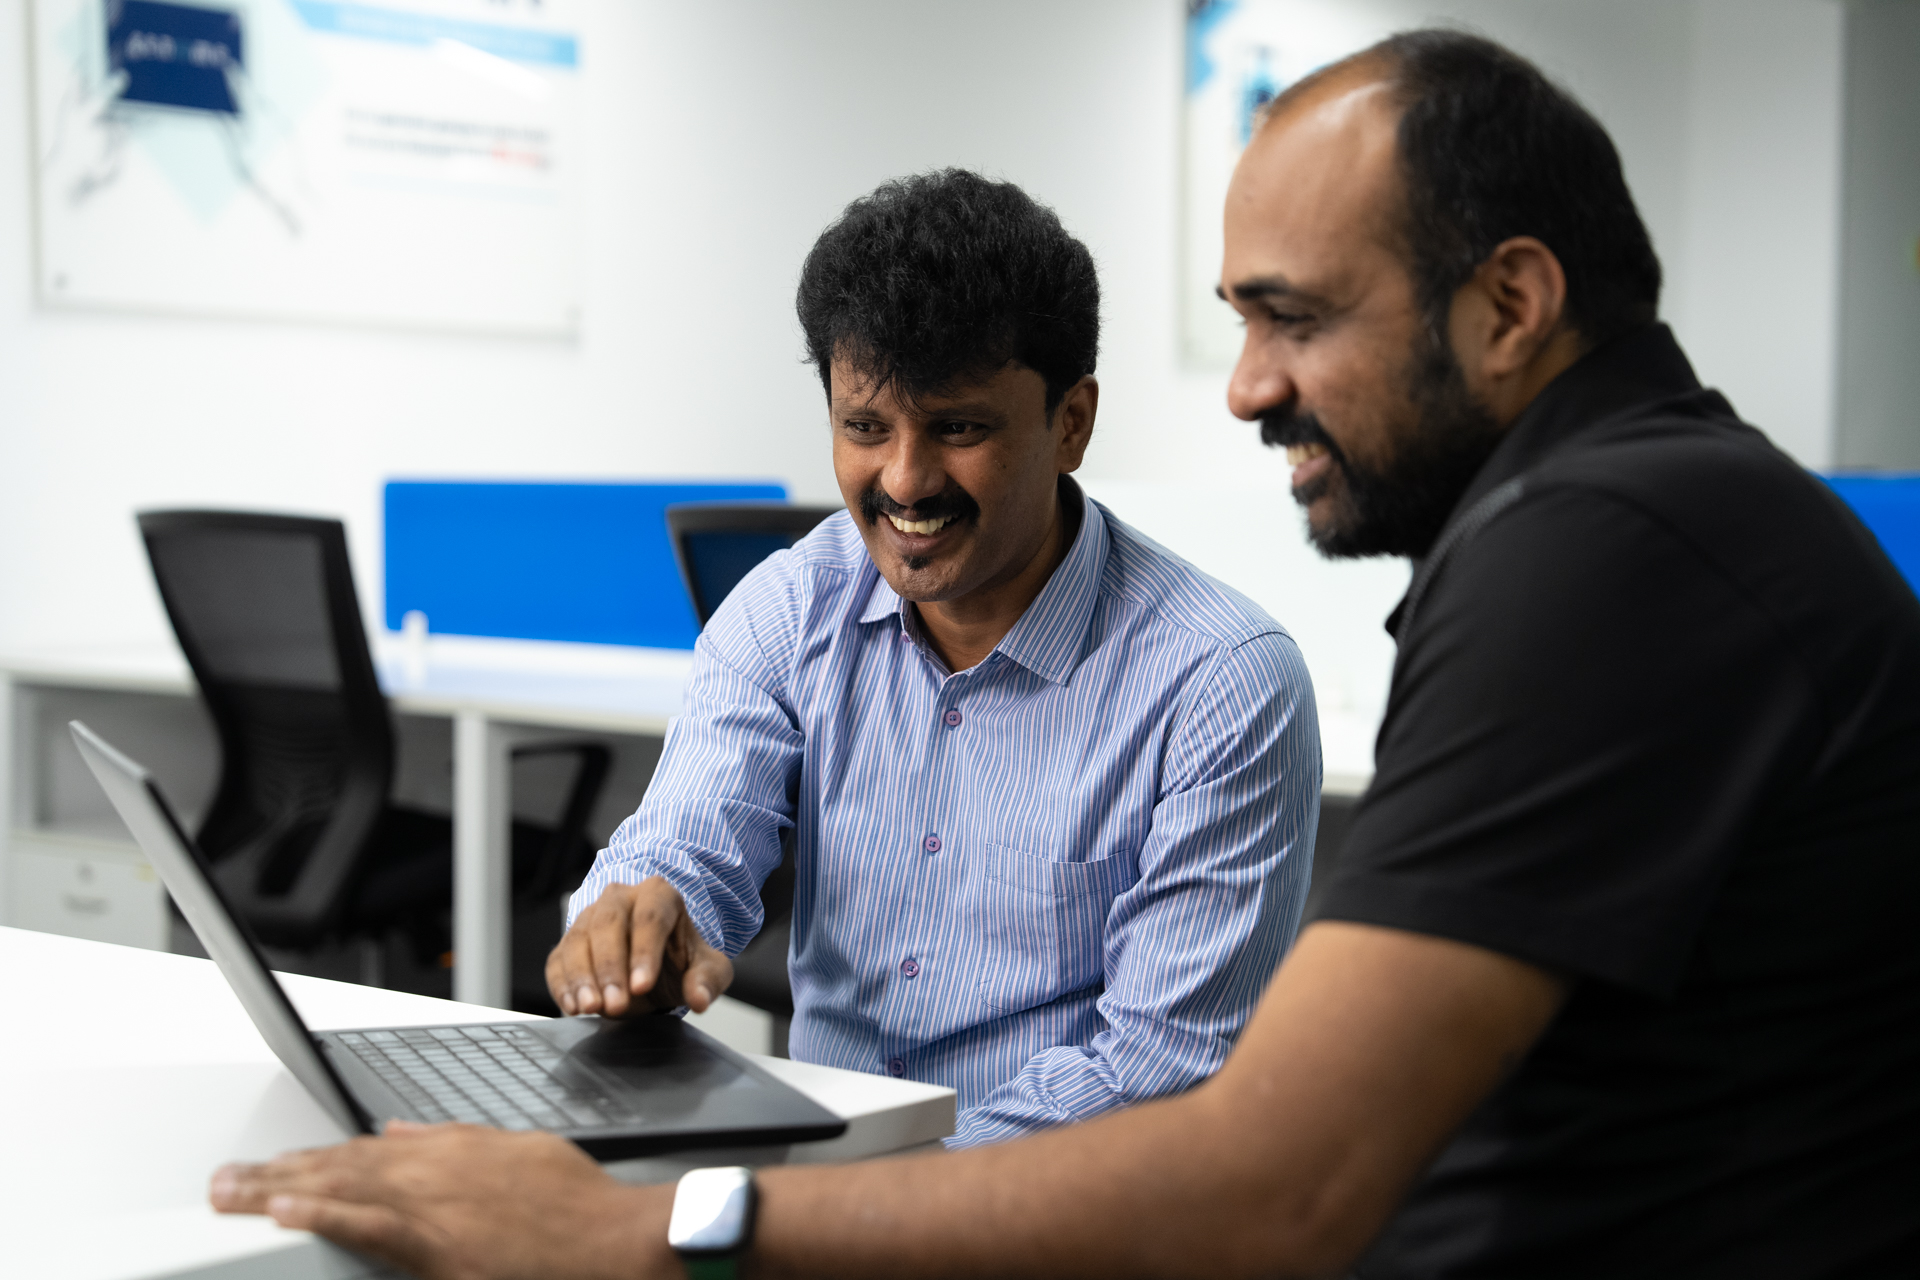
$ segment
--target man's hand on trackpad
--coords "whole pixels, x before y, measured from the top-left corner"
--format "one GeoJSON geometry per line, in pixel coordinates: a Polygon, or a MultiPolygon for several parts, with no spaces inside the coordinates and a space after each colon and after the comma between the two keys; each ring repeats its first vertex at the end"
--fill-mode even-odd
{"type": "Polygon", "coordinates": [[[731,983],[734,968],[726,955],[706,944],[688,916],[681,895],[662,877],[653,877],[638,885],[614,884],[580,915],[547,960],[546,977],[555,1002],[568,1015],[601,1014],[614,1017],[671,1010],[683,1004],[696,1012],[704,1011],[731,983]]]}

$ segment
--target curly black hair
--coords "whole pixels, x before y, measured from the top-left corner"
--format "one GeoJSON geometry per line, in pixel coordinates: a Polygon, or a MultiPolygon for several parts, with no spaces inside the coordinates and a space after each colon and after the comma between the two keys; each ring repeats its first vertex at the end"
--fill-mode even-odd
{"type": "Polygon", "coordinates": [[[911,403],[1017,363],[1038,373],[1046,385],[1046,410],[1050,416],[1068,390],[1095,368],[1099,335],[1099,285],[1092,255],[1062,225],[1056,214],[1011,183],[991,181],[967,170],[947,169],[890,181],[850,204],[816,241],[802,269],[796,304],[808,354],[830,396],[830,365],[839,357],[881,389],[891,389],[911,403]]]}

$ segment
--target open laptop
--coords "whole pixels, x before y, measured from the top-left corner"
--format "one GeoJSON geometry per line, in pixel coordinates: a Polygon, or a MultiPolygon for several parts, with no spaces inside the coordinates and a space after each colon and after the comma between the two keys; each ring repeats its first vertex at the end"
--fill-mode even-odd
{"type": "Polygon", "coordinates": [[[146,770],[76,720],[69,726],[81,754],[269,1046],[302,1085],[348,1133],[376,1133],[392,1118],[429,1122],[457,1120],[507,1129],[550,1129],[600,1161],[693,1147],[780,1144],[837,1137],[846,1122],[675,1016],[644,1016],[624,1021],[587,1017],[431,1027],[310,1032],[240,921],[231,913],[196,848],[146,770]]]}

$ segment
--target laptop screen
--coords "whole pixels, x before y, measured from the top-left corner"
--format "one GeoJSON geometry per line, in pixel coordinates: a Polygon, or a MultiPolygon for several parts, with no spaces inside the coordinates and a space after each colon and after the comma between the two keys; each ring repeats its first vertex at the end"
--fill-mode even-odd
{"type": "Polygon", "coordinates": [[[272,1051],[347,1134],[373,1131],[318,1050],[308,1030],[239,921],[233,916],[166,802],[143,767],[111,746],[78,720],[68,724],[78,750],[272,1051]]]}

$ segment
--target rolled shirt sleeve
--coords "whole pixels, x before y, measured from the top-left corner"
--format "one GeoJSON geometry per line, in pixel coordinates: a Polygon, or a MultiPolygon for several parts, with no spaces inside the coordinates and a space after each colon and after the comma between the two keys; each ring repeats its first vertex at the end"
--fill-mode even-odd
{"type": "Polygon", "coordinates": [[[674,719],[643,803],[618,829],[569,903],[568,925],[610,885],[663,877],[681,893],[693,922],[710,945],[736,956],[762,928],[759,886],[781,861],[781,831],[793,825],[794,798],[806,741],[792,710],[781,699],[785,663],[767,653],[791,647],[791,626],[778,625],[792,588],[787,567],[769,561],[728,600],[730,624],[702,634],[698,641],[682,714],[674,719]]]}

